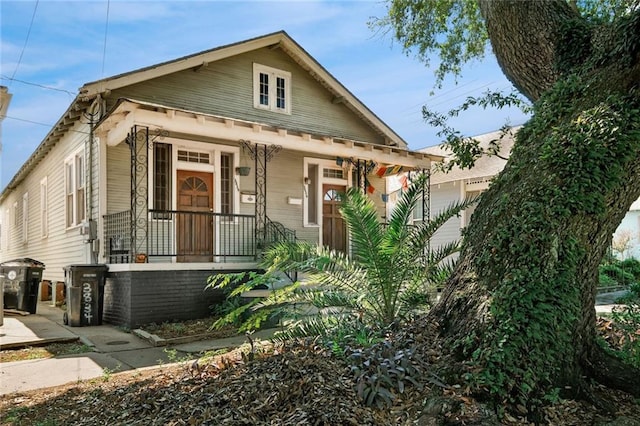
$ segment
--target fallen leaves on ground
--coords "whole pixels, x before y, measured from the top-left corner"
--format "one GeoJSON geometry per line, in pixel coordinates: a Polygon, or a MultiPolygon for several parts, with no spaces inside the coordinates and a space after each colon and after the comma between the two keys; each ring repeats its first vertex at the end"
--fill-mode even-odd
{"type": "MultiPolygon", "coordinates": [[[[317,425],[529,425],[525,417],[507,413],[501,424],[487,406],[475,400],[468,390],[457,386],[448,386],[437,380],[427,383],[421,391],[411,386],[395,398],[393,406],[381,409],[364,406],[356,393],[356,386],[345,358],[335,356],[327,349],[309,343],[266,349],[252,360],[240,350],[209,359],[154,369],[116,374],[99,379],[52,388],[4,396],[0,401],[3,425],[71,424],[76,425],[317,425]]],[[[592,392],[615,405],[614,413],[608,414],[585,401],[561,400],[543,411],[545,422],[554,425],[609,425],[612,419],[631,419],[626,424],[633,425],[634,419],[640,418],[640,405],[627,394],[596,386],[592,392]]],[[[440,356],[441,350],[425,324],[415,324],[409,332],[413,345],[420,348],[419,358],[422,367],[450,362],[440,356]]]]}

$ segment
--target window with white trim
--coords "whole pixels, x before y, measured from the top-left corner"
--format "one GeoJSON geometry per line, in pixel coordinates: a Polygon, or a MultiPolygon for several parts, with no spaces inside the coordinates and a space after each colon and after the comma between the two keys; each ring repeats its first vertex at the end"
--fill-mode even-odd
{"type": "Polygon", "coordinates": [[[65,196],[66,218],[66,226],[71,227],[82,223],[85,219],[85,184],[85,173],[86,175],[84,156],[84,150],[80,150],[65,161],[65,196]]]}
{"type": "Polygon", "coordinates": [[[220,208],[222,214],[232,214],[234,203],[233,196],[234,192],[233,181],[233,169],[234,159],[232,153],[220,153],[220,208]]]}
{"type": "Polygon", "coordinates": [[[28,205],[28,200],[29,198],[28,193],[24,193],[22,200],[22,240],[25,244],[28,240],[28,220],[29,216],[28,214],[29,210],[28,205]]]}
{"type": "Polygon", "coordinates": [[[40,181],[40,236],[45,239],[48,235],[48,183],[47,176],[40,181]]]}
{"type": "Polygon", "coordinates": [[[254,97],[254,107],[267,110],[289,114],[291,113],[291,73],[277,69],[254,63],[253,65],[254,97]]]}

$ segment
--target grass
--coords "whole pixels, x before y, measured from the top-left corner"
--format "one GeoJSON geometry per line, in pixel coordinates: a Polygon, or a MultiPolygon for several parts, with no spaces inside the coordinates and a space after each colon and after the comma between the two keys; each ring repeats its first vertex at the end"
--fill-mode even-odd
{"type": "Polygon", "coordinates": [[[79,342],[69,342],[67,343],[54,343],[43,346],[35,346],[18,349],[10,349],[0,351],[0,362],[9,362],[30,360],[37,359],[51,358],[59,356],[79,354],[93,351],[92,348],[79,342]]]}

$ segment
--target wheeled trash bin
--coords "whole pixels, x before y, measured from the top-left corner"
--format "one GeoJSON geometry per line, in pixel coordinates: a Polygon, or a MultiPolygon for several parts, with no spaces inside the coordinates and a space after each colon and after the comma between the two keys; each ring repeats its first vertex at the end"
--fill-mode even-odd
{"type": "Polygon", "coordinates": [[[71,265],[64,267],[65,277],[66,303],[66,311],[63,315],[63,322],[68,325],[73,326],[88,326],[101,325],[102,321],[104,292],[104,287],[108,266],[101,264],[87,264],[85,265],[71,265]]]}
{"type": "Polygon", "coordinates": [[[7,309],[14,309],[35,314],[37,307],[37,300],[39,285],[42,279],[42,271],[46,268],[43,263],[30,258],[24,258],[7,261],[0,264],[0,273],[3,277],[3,307],[7,309]]]}

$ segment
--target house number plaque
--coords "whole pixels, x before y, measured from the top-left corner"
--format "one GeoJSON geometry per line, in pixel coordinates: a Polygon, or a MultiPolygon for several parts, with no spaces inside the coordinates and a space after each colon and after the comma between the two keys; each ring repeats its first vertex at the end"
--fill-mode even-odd
{"type": "Polygon", "coordinates": [[[84,306],[83,313],[84,318],[90,323],[93,316],[92,311],[93,294],[92,293],[91,284],[87,282],[84,282],[82,288],[84,306]]]}

